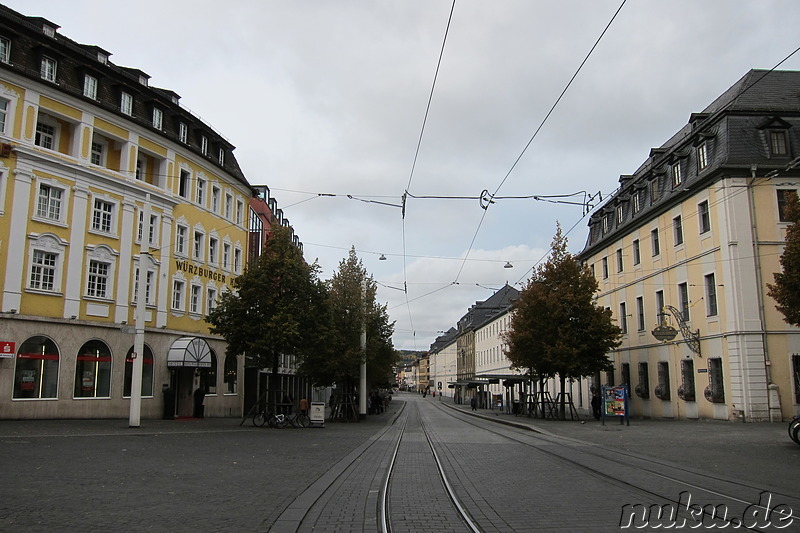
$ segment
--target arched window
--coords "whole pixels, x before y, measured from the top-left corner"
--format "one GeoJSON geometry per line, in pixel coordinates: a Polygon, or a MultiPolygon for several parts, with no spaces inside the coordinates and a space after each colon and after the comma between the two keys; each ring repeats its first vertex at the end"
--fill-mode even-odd
{"type": "Polygon", "coordinates": [[[201,376],[202,382],[205,386],[206,395],[217,395],[217,368],[218,362],[216,354],[214,350],[210,348],[211,366],[207,368],[203,368],[201,371],[201,376]]]}
{"type": "Polygon", "coordinates": [[[237,356],[228,354],[225,359],[224,371],[225,393],[228,394],[233,394],[237,393],[237,356]]]}
{"type": "MultiPolygon", "coordinates": [[[[142,397],[153,397],[154,358],[151,349],[145,344],[144,346],[142,379],[141,392],[142,397]]],[[[131,387],[133,371],[133,356],[134,347],[131,347],[126,354],[125,363],[124,386],[123,397],[131,397],[131,387]]]]}
{"type": "Polygon", "coordinates": [[[20,347],[16,359],[16,363],[13,398],[17,399],[36,398],[56,398],[58,385],[59,350],[52,340],[43,336],[34,336],[25,341],[20,347]]]}
{"type": "Polygon", "coordinates": [[[110,398],[111,373],[112,361],[110,348],[101,340],[90,340],[82,346],[76,358],[74,393],[74,398],[110,398]]]}

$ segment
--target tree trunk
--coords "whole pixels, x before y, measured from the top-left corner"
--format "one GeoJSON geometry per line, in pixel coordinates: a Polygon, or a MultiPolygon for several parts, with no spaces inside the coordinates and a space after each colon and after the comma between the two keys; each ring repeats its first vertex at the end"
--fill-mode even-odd
{"type": "Polygon", "coordinates": [[[565,391],[565,385],[566,379],[564,375],[559,375],[560,387],[561,390],[560,395],[559,418],[561,420],[566,420],[565,405],[566,396],[565,391]]]}

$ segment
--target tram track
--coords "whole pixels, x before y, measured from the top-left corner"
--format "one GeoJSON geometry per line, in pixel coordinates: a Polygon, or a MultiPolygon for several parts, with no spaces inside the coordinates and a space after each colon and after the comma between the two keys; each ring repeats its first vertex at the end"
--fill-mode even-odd
{"type": "MultiPolygon", "coordinates": [[[[700,491],[712,498],[722,498],[727,506],[729,502],[733,508],[753,505],[752,497],[754,493],[764,492],[764,488],[652,458],[619,450],[600,448],[593,444],[570,438],[537,432],[528,428],[523,429],[518,426],[497,427],[496,421],[439,406],[439,410],[458,420],[507,440],[527,447],[588,474],[651,497],[666,504],[681,505],[680,494],[685,491],[700,491]],[[654,488],[665,484],[656,482],[646,484],[639,481],[632,481],[636,476],[629,475],[631,470],[646,477],[657,478],[673,487],[682,487],[684,491],[672,491],[654,488]]],[[[793,504],[791,509],[797,509],[800,502],[796,495],[773,490],[769,495],[793,504]]],[[[749,528],[744,523],[736,529],[763,531],[763,528],[749,528]]],[[[791,511],[791,520],[800,520],[797,512],[791,511]]],[[[703,513],[707,514],[709,509],[704,508],[703,513]]]]}

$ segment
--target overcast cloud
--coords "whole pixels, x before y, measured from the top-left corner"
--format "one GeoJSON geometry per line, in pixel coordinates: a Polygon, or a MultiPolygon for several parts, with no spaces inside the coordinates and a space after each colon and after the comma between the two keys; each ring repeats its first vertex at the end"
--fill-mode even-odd
{"type": "MultiPolygon", "coordinates": [[[[319,260],[324,278],[329,278],[352,245],[381,286],[378,295],[396,322],[396,348],[426,350],[439,331],[450,329],[474,301],[485,299],[506,282],[520,287],[534,265],[545,256],[559,220],[575,253],[583,247],[588,232],[583,207],[518,199],[498,200],[485,212],[476,200],[408,199],[405,220],[399,208],[376,203],[400,204],[404,190],[416,196],[479,196],[484,189],[494,192],[620,5],[621,0],[546,1],[520,0],[457,0],[415,169],[414,157],[452,4],[451,0],[342,1],[208,0],[70,0],[7,0],[3,3],[28,16],[41,16],[61,26],[60,33],[76,41],[108,49],[116,65],[139,68],[151,76],[151,85],[171,89],[182,96],[182,103],[237,146],[235,154],[250,183],[268,185],[303,243],[307,260],[319,260]]],[[[499,191],[500,196],[557,195],[583,191],[607,195],[617,187],[619,175],[633,173],[653,147],[661,144],[751,68],[771,68],[799,47],[800,4],[795,1],[748,0],[662,1],[628,0],[552,115],[499,191]]],[[[800,53],[781,65],[785,69],[800,68],[800,53]]]]}

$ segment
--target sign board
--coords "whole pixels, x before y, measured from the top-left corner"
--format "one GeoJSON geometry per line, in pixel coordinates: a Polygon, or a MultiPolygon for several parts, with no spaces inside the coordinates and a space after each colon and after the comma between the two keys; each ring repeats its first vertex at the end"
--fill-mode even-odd
{"type": "Polygon", "coordinates": [[[626,385],[609,387],[607,386],[602,387],[602,410],[603,426],[605,423],[605,418],[616,416],[620,417],[620,424],[623,424],[623,419],[629,422],[628,415],[628,389],[626,385]]]}
{"type": "Polygon", "coordinates": [[[15,342],[0,341],[0,358],[13,358],[16,348],[15,342]]]}
{"type": "Polygon", "coordinates": [[[310,427],[324,427],[325,413],[325,402],[311,402],[310,407],[309,415],[310,423],[310,427]]]}

